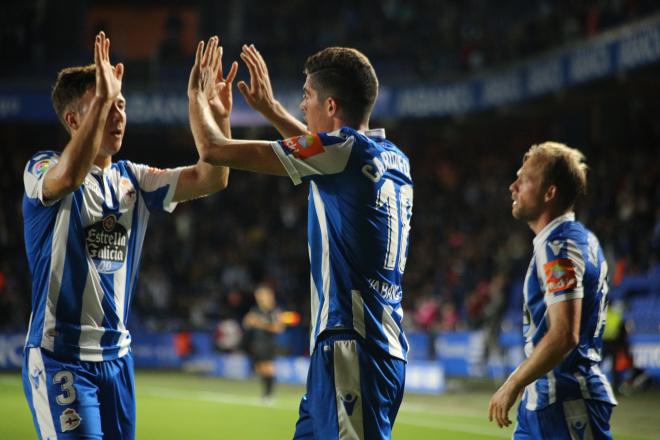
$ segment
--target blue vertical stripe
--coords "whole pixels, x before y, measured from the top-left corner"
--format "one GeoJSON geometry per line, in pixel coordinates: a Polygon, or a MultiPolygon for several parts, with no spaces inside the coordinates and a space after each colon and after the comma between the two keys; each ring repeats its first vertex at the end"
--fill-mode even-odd
{"type": "Polygon", "coordinates": [[[32,314],[30,332],[28,336],[27,345],[34,346],[40,346],[43,332],[45,309],[47,299],[49,278],[51,262],[51,253],[42,250],[52,248],[54,225],[61,204],[58,203],[51,207],[44,207],[39,204],[35,205],[25,194],[23,200],[23,217],[25,222],[24,235],[26,250],[32,277],[32,314]]]}

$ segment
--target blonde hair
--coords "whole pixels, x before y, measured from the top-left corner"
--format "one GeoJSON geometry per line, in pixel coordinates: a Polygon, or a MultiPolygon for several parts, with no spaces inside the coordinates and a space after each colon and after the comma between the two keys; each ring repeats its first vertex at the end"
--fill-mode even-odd
{"type": "Polygon", "coordinates": [[[523,158],[523,162],[533,158],[540,160],[543,165],[543,182],[545,186],[553,185],[557,186],[558,199],[563,209],[572,209],[579,197],[586,195],[587,191],[587,175],[588,167],[586,163],[584,154],[578,150],[556,142],[545,142],[531,147],[523,158]]]}

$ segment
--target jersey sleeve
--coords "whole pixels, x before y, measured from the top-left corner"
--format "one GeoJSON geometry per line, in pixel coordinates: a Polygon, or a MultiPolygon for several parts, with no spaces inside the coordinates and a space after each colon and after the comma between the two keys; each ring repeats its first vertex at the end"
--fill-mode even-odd
{"type": "Polygon", "coordinates": [[[544,298],[547,305],[574,299],[584,298],[583,281],[585,270],[585,259],[577,244],[572,240],[568,239],[566,240],[555,240],[544,243],[544,258],[542,276],[544,280],[545,290],[544,298]]]}
{"type": "Polygon", "coordinates": [[[172,201],[176,188],[180,174],[183,168],[179,168],[161,169],[141,164],[127,163],[138,183],[141,195],[150,211],[163,211],[172,212],[178,203],[172,201]]]}
{"type": "Polygon", "coordinates": [[[272,147],[294,184],[298,185],[304,180],[310,180],[317,176],[341,173],[346,167],[356,138],[339,130],[331,133],[313,133],[273,142],[272,147]]]}
{"type": "Polygon", "coordinates": [[[34,206],[43,205],[41,206],[50,207],[57,203],[60,199],[48,200],[44,200],[43,189],[44,178],[48,171],[58,162],[59,154],[53,151],[41,151],[34,155],[28,162],[25,167],[23,176],[25,192],[28,201],[34,206]]]}

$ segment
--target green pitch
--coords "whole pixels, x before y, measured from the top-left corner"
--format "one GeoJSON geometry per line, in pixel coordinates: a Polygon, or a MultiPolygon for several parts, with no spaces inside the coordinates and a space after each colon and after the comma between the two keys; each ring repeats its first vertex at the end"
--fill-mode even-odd
{"type": "MultiPolygon", "coordinates": [[[[138,372],[137,377],[137,439],[207,439],[240,440],[291,439],[297,415],[297,408],[302,391],[301,387],[281,385],[277,387],[274,401],[269,405],[263,404],[259,398],[259,384],[255,381],[242,382],[194,376],[178,373],[138,372]]],[[[487,421],[486,412],[491,390],[444,394],[440,396],[407,394],[396,422],[393,438],[399,440],[418,439],[511,439],[512,429],[500,429],[487,421]]],[[[612,423],[614,438],[618,440],[637,440],[658,438],[660,430],[660,392],[653,391],[622,399],[614,414],[612,423]]],[[[15,440],[36,438],[29,411],[25,402],[19,374],[0,373],[0,439],[15,440]]]]}

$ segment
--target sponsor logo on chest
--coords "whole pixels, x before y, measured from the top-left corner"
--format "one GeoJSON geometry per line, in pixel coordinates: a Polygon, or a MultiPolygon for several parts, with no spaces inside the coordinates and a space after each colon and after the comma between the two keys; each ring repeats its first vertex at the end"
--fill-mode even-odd
{"type": "Polygon", "coordinates": [[[126,228],[119,223],[115,214],[110,214],[99,221],[90,225],[85,228],[85,244],[87,252],[95,264],[99,273],[111,273],[120,269],[126,259],[128,235],[126,228]]]}

